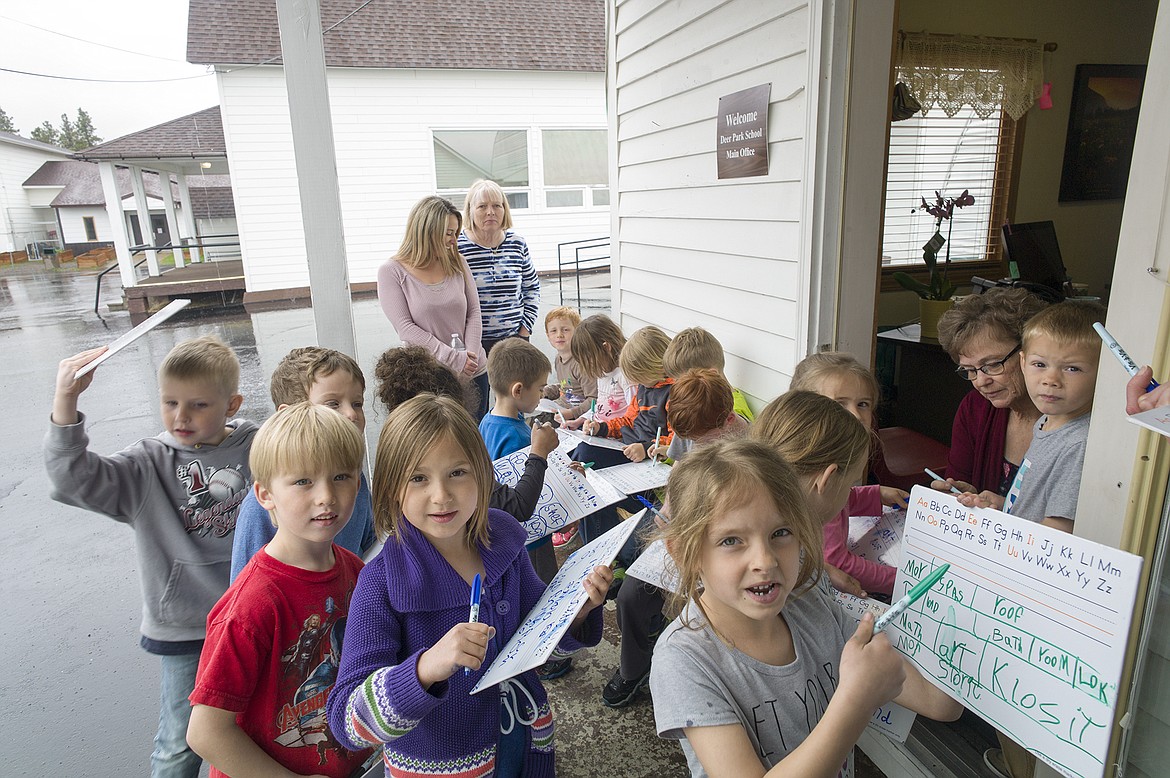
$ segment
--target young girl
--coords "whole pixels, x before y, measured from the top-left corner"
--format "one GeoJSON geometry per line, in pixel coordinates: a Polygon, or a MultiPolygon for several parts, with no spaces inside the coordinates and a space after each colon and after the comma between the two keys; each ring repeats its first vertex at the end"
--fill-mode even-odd
{"type": "MultiPolygon", "coordinates": [[[[387,775],[462,774],[509,776],[554,774],[552,715],[543,688],[532,670],[501,684],[499,691],[468,694],[545,590],[524,551],[525,532],[510,515],[487,507],[493,469],[473,418],[454,400],[424,394],[403,403],[388,418],[379,439],[373,488],[375,523],[378,533],[390,535],[381,552],[364,569],[353,595],[337,679],[328,701],[329,725],[335,736],[352,750],[382,744],[387,775]],[[483,580],[479,622],[468,622],[471,583],[478,573],[483,580]]],[[[596,567],[582,583],[589,596],[552,656],[557,657],[598,642],[601,634],[601,605],[613,575],[607,567],[596,567]]]]}
{"type": "MultiPolygon", "coordinates": [[[[909,494],[901,489],[876,485],[852,487],[846,507],[823,527],[825,562],[855,578],[865,591],[888,596],[892,594],[897,571],[894,567],[864,559],[847,550],[849,516],[876,516],[881,514],[883,505],[905,509],[909,494]]],[[[794,371],[790,389],[813,391],[835,401],[858,419],[868,431],[874,428],[873,410],[881,391],[873,374],[850,355],[835,351],[811,355],[800,362],[794,371]]]]}
{"type": "MultiPolygon", "coordinates": [[[[620,416],[625,412],[633,398],[633,388],[619,366],[619,359],[627,340],[619,327],[608,316],[597,314],[585,318],[574,332],[570,345],[572,357],[577,361],[584,376],[596,379],[597,391],[596,411],[592,414],[599,422],[620,416]]],[[[580,428],[585,420],[583,416],[568,422],[566,426],[575,429],[580,428]]]]}
{"type": "Polygon", "coordinates": [[[867,614],[857,626],[815,583],[821,569],[819,514],[835,512],[844,503],[855,464],[848,455],[845,475],[835,464],[810,480],[822,484],[808,500],[809,477],[799,478],[771,446],[753,439],[718,442],[697,450],[676,466],[667,488],[671,520],[662,533],[680,574],[682,592],[689,602],[657,642],[650,679],[659,736],[680,740],[693,776],[853,776],[852,748],[877,707],[892,699],[933,719],[952,720],[962,711],[960,705],[928,682],[895,651],[884,634],[873,635],[873,618],[867,614]]]}

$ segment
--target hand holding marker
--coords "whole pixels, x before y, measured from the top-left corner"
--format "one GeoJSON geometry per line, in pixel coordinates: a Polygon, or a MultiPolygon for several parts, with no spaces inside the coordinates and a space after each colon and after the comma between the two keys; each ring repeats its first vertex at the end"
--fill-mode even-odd
{"type": "MultiPolygon", "coordinates": [[[[947,480],[935,472],[928,468],[924,468],[924,472],[935,480],[945,482],[947,480]]],[[[954,494],[962,494],[964,493],[953,485],[949,485],[950,492],[954,494]]]]}
{"type": "MultiPolygon", "coordinates": [[[[1101,322],[1095,322],[1093,327],[1108,348],[1116,357],[1131,377],[1139,372],[1139,367],[1115,339],[1111,336],[1101,322]]],[[[1152,378],[1146,389],[1147,393],[1155,389],[1160,385],[1152,378]]]]}
{"type": "MultiPolygon", "coordinates": [[[[477,573],[474,577],[471,588],[470,610],[469,623],[477,623],[479,614],[482,590],[482,582],[481,575],[477,573]]],[[[471,669],[465,666],[464,670],[465,676],[471,674],[471,669]]]]}
{"type": "Polygon", "coordinates": [[[878,632],[899,616],[933,587],[949,569],[949,563],[944,563],[916,585],[903,597],[891,606],[874,624],[874,633],[878,632]]]}

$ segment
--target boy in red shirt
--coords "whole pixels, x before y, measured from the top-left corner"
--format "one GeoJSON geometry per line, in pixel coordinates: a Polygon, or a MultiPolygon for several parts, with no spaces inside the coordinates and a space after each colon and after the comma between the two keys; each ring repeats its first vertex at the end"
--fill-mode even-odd
{"type": "Polygon", "coordinates": [[[339,413],[305,402],[279,410],[260,429],[253,444],[250,461],[255,494],[277,528],[274,538],[256,553],[208,616],[207,635],[191,699],[193,706],[188,733],[188,744],[212,765],[211,776],[277,773],[281,767],[299,775],[348,776],[358,768],[370,752],[350,752],[339,744],[326,727],[326,699],[334,684],[348,606],[362,564],[358,557],[332,542],[353,513],[365,445],[355,426],[339,413]]]}

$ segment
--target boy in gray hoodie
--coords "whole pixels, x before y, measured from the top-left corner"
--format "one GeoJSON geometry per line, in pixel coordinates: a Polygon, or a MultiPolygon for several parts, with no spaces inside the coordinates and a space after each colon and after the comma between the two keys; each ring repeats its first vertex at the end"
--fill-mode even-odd
{"type": "Polygon", "coordinates": [[[95,371],[75,380],[76,371],[104,353],[104,346],[64,359],[59,366],[50,428],[45,440],[45,457],[53,499],[100,513],[131,526],[135,533],[140,584],[144,598],[140,645],[162,659],[159,727],[151,757],[152,776],[196,778],[201,761],[184,740],[191,710],[187,699],[193,687],[209,611],[227,589],[234,527],[238,508],[252,481],[247,459],[257,426],[246,419],[232,419],[244,399],[238,392],[239,362],[229,347],[215,337],[202,337],[176,344],[159,368],[160,405],[165,431],[106,457],[89,451],[83,416],[77,409],[78,397],[92,382],[95,371]]]}

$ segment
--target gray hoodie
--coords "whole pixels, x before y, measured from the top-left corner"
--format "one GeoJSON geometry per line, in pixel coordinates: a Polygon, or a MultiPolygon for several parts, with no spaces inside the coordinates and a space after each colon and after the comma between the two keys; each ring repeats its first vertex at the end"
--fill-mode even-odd
{"type": "Polygon", "coordinates": [[[77,424],[61,426],[51,423],[44,445],[45,464],[52,484],[51,497],[60,502],[92,510],[130,525],[135,531],[140,584],[143,597],[142,635],[154,641],[174,642],[204,639],[208,612],[227,589],[233,537],[238,507],[252,483],[248,461],[251,443],[258,427],[248,419],[235,419],[227,425],[235,429],[219,446],[192,447],[177,442],[168,432],[142,440],[108,457],[90,452],[82,414],[77,424]]]}

